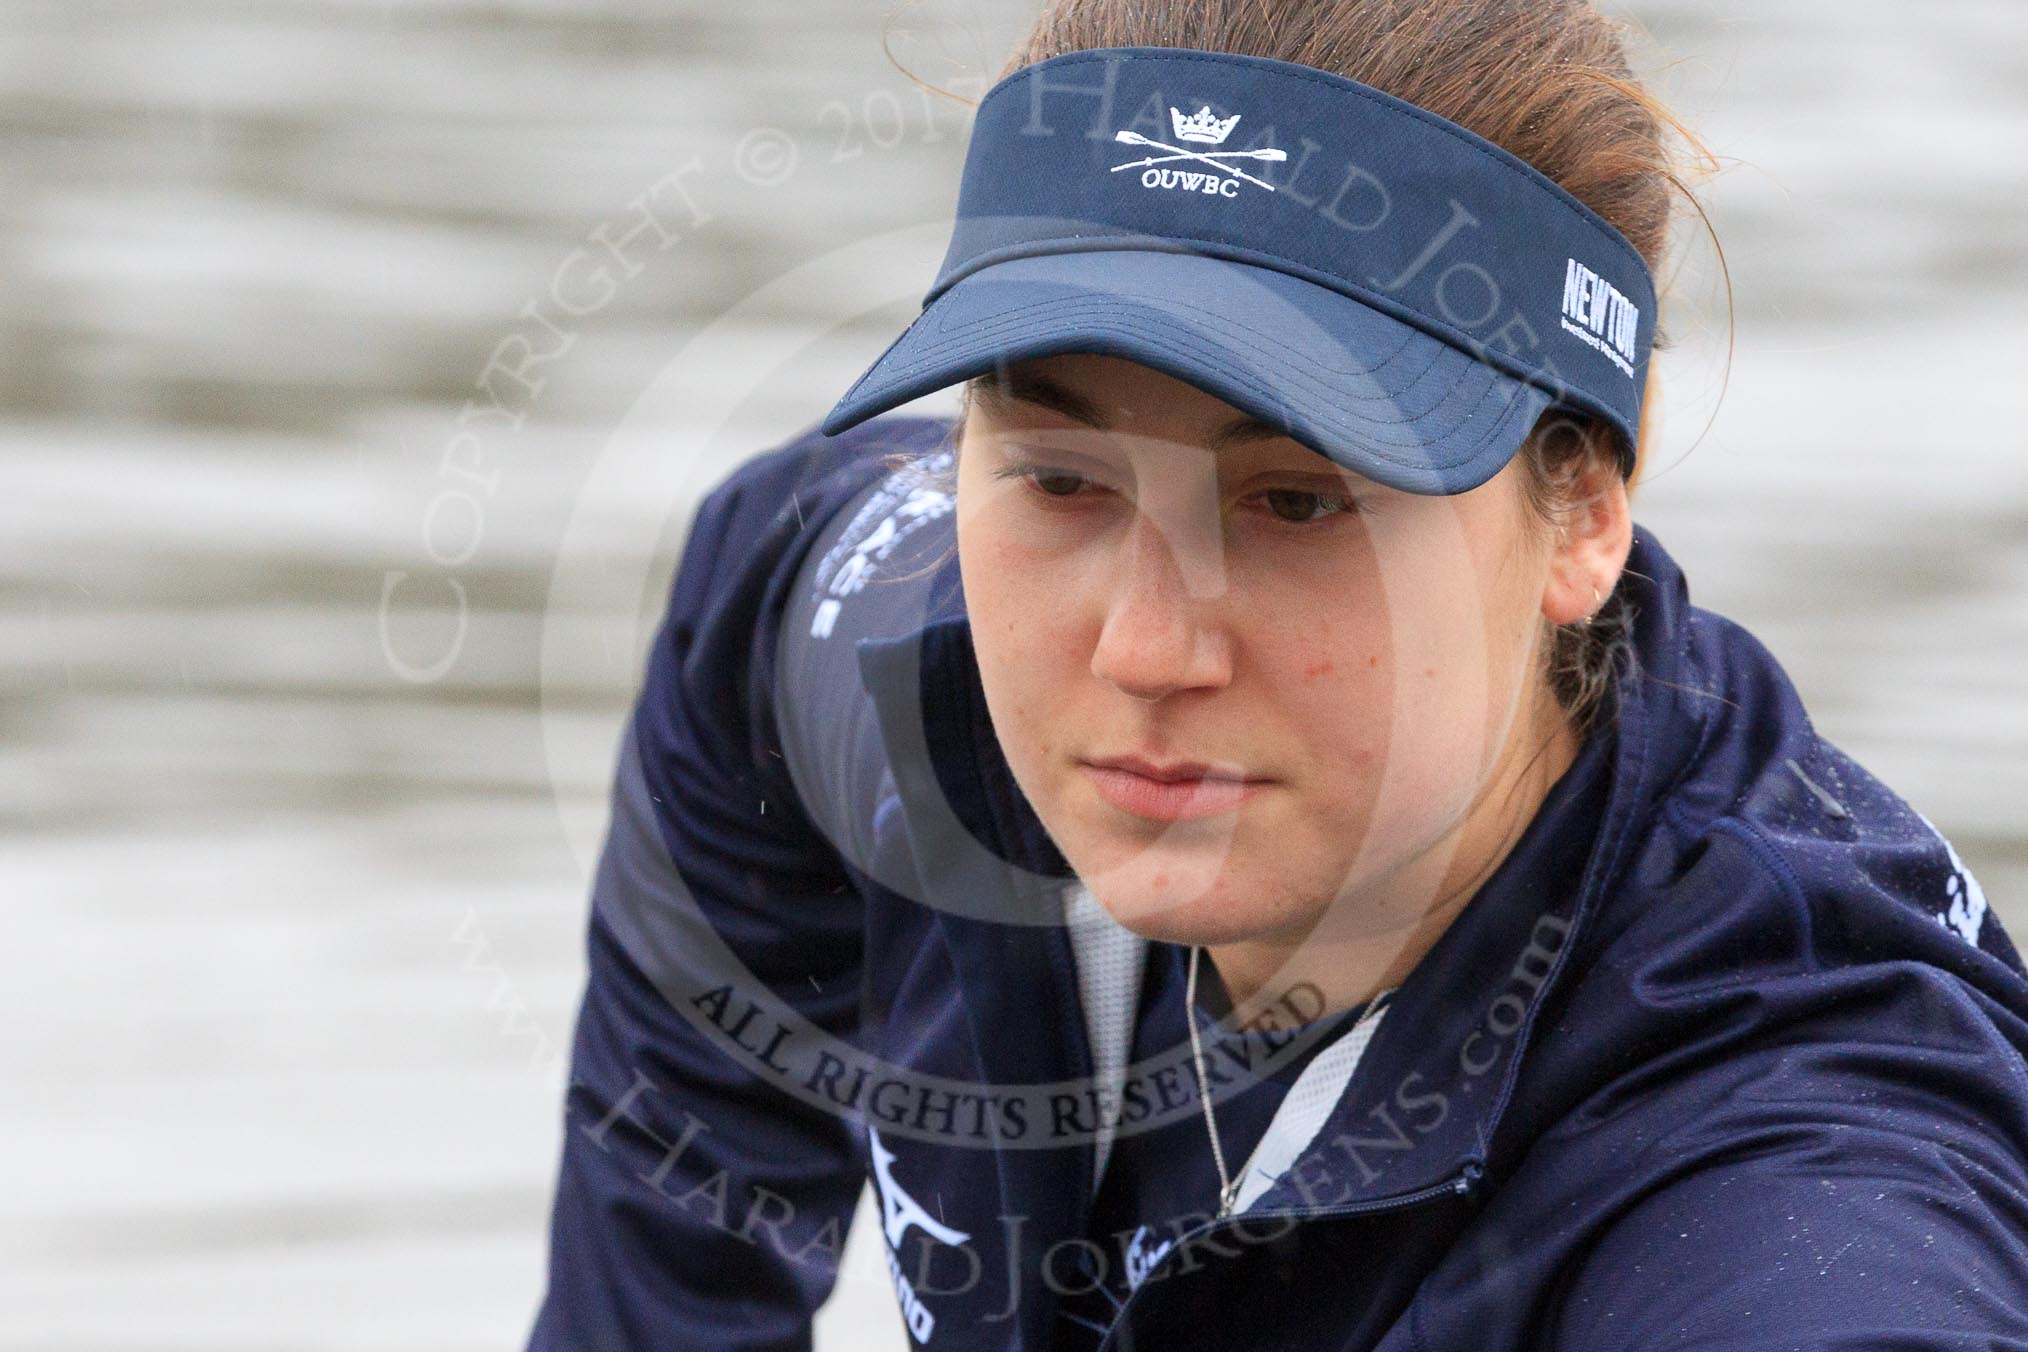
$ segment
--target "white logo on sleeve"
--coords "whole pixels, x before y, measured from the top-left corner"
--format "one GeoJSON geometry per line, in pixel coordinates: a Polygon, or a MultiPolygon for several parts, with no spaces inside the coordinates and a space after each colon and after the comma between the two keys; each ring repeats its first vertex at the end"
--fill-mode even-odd
{"type": "MultiPolygon", "coordinates": [[[[1161,142],[1129,130],[1116,131],[1115,140],[1123,144],[1170,152],[1113,166],[1111,172],[1141,168],[1141,185],[1151,189],[1180,190],[1230,198],[1237,196],[1241,180],[1274,192],[1274,186],[1230,164],[1227,160],[1248,159],[1265,162],[1286,161],[1286,151],[1270,146],[1246,150],[1200,152],[1161,142]],[[1208,166],[1217,173],[1155,167],[1178,159],[1208,166]]],[[[1197,113],[1186,117],[1178,108],[1170,107],[1172,130],[1177,140],[1199,145],[1223,145],[1240,119],[1239,113],[1220,120],[1206,104],[1197,113]]]]}
{"type": "Polygon", "coordinates": [[[1601,352],[1629,377],[1634,375],[1633,363],[1641,310],[1601,276],[1572,258],[1568,261],[1563,297],[1561,328],[1601,352]]]}
{"type": "Polygon", "coordinates": [[[953,511],[956,502],[950,493],[920,483],[921,478],[947,471],[953,454],[946,448],[921,465],[896,472],[871,496],[819,564],[816,583],[817,601],[809,631],[813,638],[830,638],[845,600],[863,589],[881,564],[913,534],[953,511]]]}
{"type": "Polygon", "coordinates": [[[892,1171],[896,1156],[883,1145],[875,1128],[868,1127],[875,1183],[881,1206],[883,1232],[887,1247],[888,1268],[910,1333],[917,1342],[927,1343],[933,1335],[936,1322],[901,1269],[899,1251],[910,1226],[920,1228],[933,1240],[953,1247],[968,1242],[970,1235],[941,1223],[895,1181],[892,1171]]]}
{"type": "Polygon", "coordinates": [[[1935,916],[1939,923],[1960,935],[1966,942],[1976,945],[1989,904],[1982,888],[1960,857],[1951,843],[1919,810],[1917,815],[1939,840],[1947,852],[1952,872],[1946,883],[1942,909],[1935,916]]]}

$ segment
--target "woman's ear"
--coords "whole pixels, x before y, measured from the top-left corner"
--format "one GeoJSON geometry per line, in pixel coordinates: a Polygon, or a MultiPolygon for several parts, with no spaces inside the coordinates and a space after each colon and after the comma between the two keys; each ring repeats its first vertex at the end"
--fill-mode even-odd
{"type": "Polygon", "coordinates": [[[1632,521],[1627,485],[1611,458],[1596,455],[1589,458],[1585,470],[1573,486],[1574,500],[1565,508],[1564,523],[1555,536],[1542,605],[1542,615],[1557,625],[1575,624],[1594,614],[1616,585],[1631,549],[1632,521]]]}

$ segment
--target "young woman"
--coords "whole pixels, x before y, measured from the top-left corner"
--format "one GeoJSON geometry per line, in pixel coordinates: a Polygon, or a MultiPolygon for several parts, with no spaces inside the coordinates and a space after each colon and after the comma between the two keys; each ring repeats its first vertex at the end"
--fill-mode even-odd
{"type": "Polygon", "coordinates": [[[950,251],[918,317],[814,431],[743,465],[700,506],[623,750],[593,907],[546,1296],[531,1347],[806,1347],[860,1189],[871,1180],[895,1294],[914,1344],[931,1348],[2028,1348],[2028,973],[1970,873],[1927,820],[1814,730],[1778,662],[1738,625],[1690,604],[1683,570],[1631,515],[1674,170],[1613,26],[1583,3],[1441,0],[1167,6],[1093,0],[1052,9],[978,111],[950,251]],[[958,421],[878,416],[925,392],[963,384],[958,421]]]}

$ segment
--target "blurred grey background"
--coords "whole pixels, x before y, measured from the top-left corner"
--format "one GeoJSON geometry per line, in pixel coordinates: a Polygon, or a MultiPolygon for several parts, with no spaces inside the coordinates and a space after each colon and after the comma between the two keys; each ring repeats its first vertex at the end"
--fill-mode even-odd
{"type": "MultiPolygon", "coordinates": [[[[540,1295],[570,1022],[581,985],[584,904],[619,727],[694,498],[738,460],[812,423],[908,318],[941,257],[970,111],[900,73],[977,98],[1036,6],[999,0],[888,7],[836,0],[7,0],[0,4],[0,625],[0,904],[14,921],[0,963],[12,1010],[0,1048],[0,1348],[517,1348],[540,1295]]],[[[1635,510],[1688,569],[1695,601],[1743,622],[1788,666],[1820,728],[1950,834],[2017,938],[2028,937],[2028,423],[2020,416],[2028,269],[2028,18],[2018,0],[1799,0],[1732,11],[1703,0],[1606,5],[1644,26],[1643,70],[1727,162],[1702,192],[1737,288],[1734,344],[1710,241],[1685,227],[1657,450],[1635,510]]],[[[819,1348],[906,1346],[864,1210],[819,1348]]]]}

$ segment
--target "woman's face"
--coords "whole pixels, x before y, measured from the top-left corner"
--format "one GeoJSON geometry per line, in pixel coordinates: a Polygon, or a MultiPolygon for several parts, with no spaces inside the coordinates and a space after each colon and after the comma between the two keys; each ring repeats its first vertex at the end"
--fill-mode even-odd
{"type": "Polygon", "coordinates": [[[960,444],[957,513],[961,574],[987,706],[1011,770],[1066,859],[1120,922],[1152,939],[1212,945],[1303,933],[1337,897],[1374,898],[1373,924],[1392,927],[1427,912],[1435,898],[1393,894],[1429,852],[1512,842],[1513,803],[1499,801],[1502,772],[1559,736],[1575,748],[1540,675],[1539,631],[1553,587],[1551,543],[1524,513],[1513,462],[1480,488],[1452,497],[1412,495],[1357,476],[1194,386],[1124,359],[1075,353],[1015,364],[976,388],[960,444]],[[1207,775],[1167,785],[1103,762],[1137,757],[1158,773],[1197,763],[1207,775]]]}

